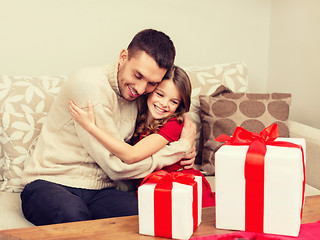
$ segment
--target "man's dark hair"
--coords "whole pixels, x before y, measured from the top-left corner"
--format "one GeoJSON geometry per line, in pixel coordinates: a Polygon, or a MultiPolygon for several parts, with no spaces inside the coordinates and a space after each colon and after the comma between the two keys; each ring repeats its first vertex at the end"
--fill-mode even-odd
{"type": "Polygon", "coordinates": [[[133,57],[141,51],[143,51],[154,59],[160,68],[170,69],[174,63],[175,55],[175,48],[173,43],[169,36],[168,36],[162,32],[152,29],[146,29],[137,33],[132,40],[127,48],[128,52],[128,57],[129,59],[133,57]]]}

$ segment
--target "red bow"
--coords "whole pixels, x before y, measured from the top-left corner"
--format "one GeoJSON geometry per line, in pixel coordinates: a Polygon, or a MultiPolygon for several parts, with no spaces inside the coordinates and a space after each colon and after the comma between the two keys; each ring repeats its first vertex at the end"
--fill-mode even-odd
{"type": "Polygon", "coordinates": [[[232,137],[231,137],[227,135],[223,134],[216,138],[215,140],[219,142],[228,142],[229,144],[236,145],[248,145],[254,141],[270,142],[273,141],[279,136],[278,131],[278,124],[274,124],[264,129],[259,133],[251,132],[241,127],[236,127],[236,128],[232,137]]]}
{"type": "Polygon", "coordinates": [[[159,170],[148,175],[144,178],[141,184],[141,185],[145,183],[146,182],[153,183],[157,183],[157,185],[172,189],[172,182],[176,182],[189,185],[193,183],[195,178],[193,174],[178,172],[173,172],[169,173],[169,172],[163,170],[159,170]]]}

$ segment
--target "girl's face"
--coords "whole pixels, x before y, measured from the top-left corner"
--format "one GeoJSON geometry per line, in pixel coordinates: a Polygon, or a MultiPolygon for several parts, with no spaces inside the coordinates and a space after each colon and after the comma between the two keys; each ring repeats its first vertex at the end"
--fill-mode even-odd
{"type": "Polygon", "coordinates": [[[149,124],[152,120],[157,119],[161,119],[173,114],[176,110],[180,104],[182,100],[179,92],[174,83],[172,79],[166,79],[161,82],[152,93],[150,93],[147,100],[148,112],[148,120],[149,124]]]}

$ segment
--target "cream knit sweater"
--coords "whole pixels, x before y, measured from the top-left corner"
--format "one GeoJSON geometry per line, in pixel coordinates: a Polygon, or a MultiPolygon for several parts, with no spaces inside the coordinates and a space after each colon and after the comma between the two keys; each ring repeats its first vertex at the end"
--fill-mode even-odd
{"type": "Polygon", "coordinates": [[[136,102],[129,102],[120,97],[117,79],[118,62],[111,65],[100,67],[91,67],[80,70],[65,83],[50,110],[47,119],[44,124],[32,156],[26,163],[22,178],[23,183],[26,184],[37,179],[42,179],[68,186],[87,189],[98,189],[115,186],[114,180],[120,180],[138,178],[142,178],[153,171],[160,169],[164,166],[173,164],[183,157],[190,149],[190,145],[185,138],[166,146],[151,157],[137,163],[129,165],[124,163],[102,146],[99,142],[72,119],[68,109],[68,99],[73,100],[78,106],[86,107],[89,99],[93,102],[96,119],[96,124],[119,139],[128,140],[133,134],[137,110],[136,102]]]}

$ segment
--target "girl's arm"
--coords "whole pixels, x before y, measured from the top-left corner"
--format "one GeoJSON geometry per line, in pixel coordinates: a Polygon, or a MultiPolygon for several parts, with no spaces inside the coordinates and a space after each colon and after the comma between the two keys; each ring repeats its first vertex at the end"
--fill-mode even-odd
{"type": "Polygon", "coordinates": [[[106,148],[112,153],[121,159],[124,163],[131,164],[140,161],[152,155],[164,147],[169,141],[159,134],[153,134],[149,135],[141,140],[133,146],[121,140],[117,139],[101,129],[96,126],[92,103],[88,101],[88,111],[83,110],[77,106],[71,101],[69,101],[69,109],[73,119],[93,136],[106,148]]]}

